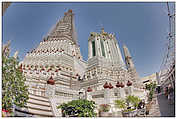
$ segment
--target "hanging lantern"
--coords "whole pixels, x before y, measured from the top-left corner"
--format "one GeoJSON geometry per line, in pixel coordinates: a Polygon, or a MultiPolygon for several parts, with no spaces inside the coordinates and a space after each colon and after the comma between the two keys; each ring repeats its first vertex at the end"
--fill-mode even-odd
{"type": "Polygon", "coordinates": [[[47,82],[47,84],[54,85],[55,83],[55,82],[52,77],[52,75],[47,82]]]}
{"type": "Polygon", "coordinates": [[[128,79],[127,86],[131,86],[132,85],[132,81],[131,83],[128,79]]]}
{"type": "Polygon", "coordinates": [[[92,91],[91,87],[88,87],[87,92],[92,92],[92,91]]]}
{"type": "Polygon", "coordinates": [[[109,88],[109,86],[107,82],[106,82],[103,87],[105,88],[109,88]]]}
{"type": "Polygon", "coordinates": [[[112,89],[113,87],[111,83],[109,83],[109,89],[112,89]]]}
{"type": "Polygon", "coordinates": [[[121,85],[118,80],[116,86],[117,88],[121,87],[121,85]]]}
{"type": "Polygon", "coordinates": [[[124,85],[121,81],[121,88],[125,87],[124,86],[124,85]]]}

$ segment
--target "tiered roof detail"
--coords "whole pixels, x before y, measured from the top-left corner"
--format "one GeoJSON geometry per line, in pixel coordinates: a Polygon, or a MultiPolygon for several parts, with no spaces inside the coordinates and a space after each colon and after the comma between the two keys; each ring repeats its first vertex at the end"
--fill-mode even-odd
{"type": "Polygon", "coordinates": [[[55,26],[44,40],[46,41],[47,40],[61,40],[66,38],[70,40],[76,44],[77,44],[76,31],[75,32],[74,17],[74,13],[73,15],[72,10],[67,10],[69,11],[65,13],[63,18],[60,20],[59,21],[55,26]]]}

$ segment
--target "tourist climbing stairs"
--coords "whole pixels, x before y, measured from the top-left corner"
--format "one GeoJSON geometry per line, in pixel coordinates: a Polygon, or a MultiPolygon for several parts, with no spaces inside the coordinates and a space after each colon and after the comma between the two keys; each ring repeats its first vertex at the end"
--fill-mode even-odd
{"type": "Polygon", "coordinates": [[[15,110],[15,114],[16,116],[25,117],[53,117],[53,115],[51,105],[49,99],[47,97],[31,94],[29,94],[29,101],[28,99],[26,108],[16,108],[15,110]]]}

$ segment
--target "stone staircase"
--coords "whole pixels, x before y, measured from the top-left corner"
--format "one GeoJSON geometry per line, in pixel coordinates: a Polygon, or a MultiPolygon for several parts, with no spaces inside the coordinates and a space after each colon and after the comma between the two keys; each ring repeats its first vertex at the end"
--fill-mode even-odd
{"type": "Polygon", "coordinates": [[[54,116],[52,110],[50,102],[48,98],[47,97],[31,94],[29,94],[29,100],[27,102],[26,108],[16,108],[15,111],[15,116],[24,117],[52,117],[54,116]]]}
{"type": "Polygon", "coordinates": [[[155,96],[152,101],[152,105],[149,111],[149,115],[146,117],[160,117],[161,115],[158,102],[157,97],[158,96],[155,96]]]}

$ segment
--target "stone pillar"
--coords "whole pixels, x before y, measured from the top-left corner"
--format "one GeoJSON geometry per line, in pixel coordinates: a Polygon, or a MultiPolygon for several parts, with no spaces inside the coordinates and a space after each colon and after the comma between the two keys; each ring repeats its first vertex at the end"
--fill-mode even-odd
{"type": "Polygon", "coordinates": [[[106,101],[102,104],[109,104],[110,102],[110,95],[109,88],[105,88],[107,89],[104,89],[104,101],[106,101]]]}
{"type": "Polygon", "coordinates": [[[120,98],[125,98],[126,95],[125,92],[124,88],[119,88],[120,98]]]}
{"type": "Polygon", "coordinates": [[[50,97],[53,96],[51,97],[55,96],[55,85],[47,84],[46,93],[45,95],[49,97],[50,97]]]}
{"type": "Polygon", "coordinates": [[[92,97],[91,92],[86,92],[87,97],[86,95],[87,99],[87,100],[91,101],[92,99],[92,97]]]}
{"type": "Polygon", "coordinates": [[[49,97],[49,100],[51,104],[52,110],[53,113],[55,117],[61,117],[62,116],[61,109],[57,109],[57,105],[58,106],[56,102],[58,102],[56,100],[58,99],[54,97],[49,97]]]}
{"type": "Polygon", "coordinates": [[[112,99],[114,96],[114,90],[112,89],[107,88],[105,89],[104,90],[104,95],[105,103],[103,104],[108,104],[115,103],[111,101],[114,101],[112,99]]]}
{"type": "Polygon", "coordinates": [[[128,89],[128,95],[132,95],[133,93],[133,86],[129,86],[127,87],[128,89]]]}

